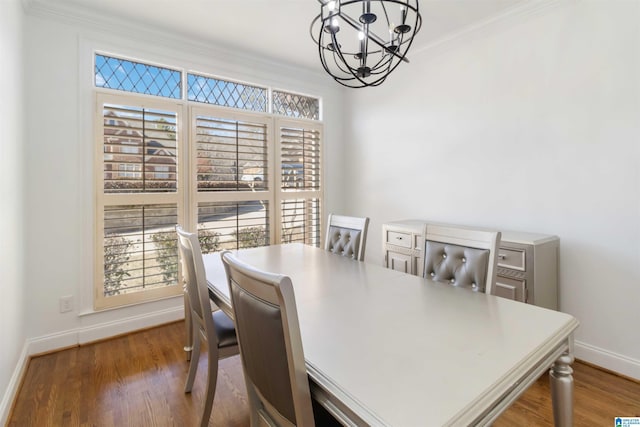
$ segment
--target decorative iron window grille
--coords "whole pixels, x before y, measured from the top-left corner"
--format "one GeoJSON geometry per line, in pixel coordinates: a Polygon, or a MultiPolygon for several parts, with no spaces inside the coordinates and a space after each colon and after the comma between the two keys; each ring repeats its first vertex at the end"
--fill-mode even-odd
{"type": "Polygon", "coordinates": [[[187,74],[188,100],[204,103],[235,108],[252,111],[267,112],[267,104],[268,92],[266,88],[217,79],[193,74],[187,74]]]}
{"type": "Polygon", "coordinates": [[[305,118],[315,120],[319,120],[319,99],[311,97],[280,91],[273,90],[272,95],[273,102],[272,103],[273,113],[296,118],[305,118]]]}
{"type": "Polygon", "coordinates": [[[182,73],[175,70],[108,56],[95,54],[95,86],[105,88],[177,99],[182,99],[182,89],[181,85],[182,73]]]}

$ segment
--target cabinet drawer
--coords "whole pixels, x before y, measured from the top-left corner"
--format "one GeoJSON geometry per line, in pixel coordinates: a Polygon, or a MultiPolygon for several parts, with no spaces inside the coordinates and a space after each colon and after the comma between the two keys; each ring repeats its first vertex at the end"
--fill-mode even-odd
{"type": "Polygon", "coordinates": [[[525,256],[525,251],[516,249],[499,248],[498,253],[498,265],[504,267],[513,269],[521,271],[525,271],[526,267],[525,256]]]}
{"type": "Polygon", "coordinates": [[[391,231],[387,231],[387,243],[397,246],[408,248],[412,248],[411,233],[406,233],[391,231]]]}
{"type": "Polygon", "coordinates": [[[496,288],[493,293],[494,295],[522,302],[526,302],[527,296],[526,285],[526,281],[502,276],[497,276],[496,283],[496,288]]]}

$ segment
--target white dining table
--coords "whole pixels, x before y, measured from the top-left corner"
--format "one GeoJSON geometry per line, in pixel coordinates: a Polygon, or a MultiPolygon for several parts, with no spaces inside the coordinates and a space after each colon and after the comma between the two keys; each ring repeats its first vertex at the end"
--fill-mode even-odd
{"type": "MultiPolygon", "coordinates": [[[[572,360],[573,333],[579,322],[570,315],[490,295],[478,293],[391,270],[378,265],[351,260],[314,247],[300,244],[287,244],[241,250],[234,252],[239,259],[259,269],[288,275],[293,283],[305,358],[313,397],[345,425],[396,426],[400,427],[489,425],[530,385],[550,369],[555,424],[560,426],[572,425],[573,383],[571,364],[572,360]]],[[[233,317],[228,285],[219,252],[203,256],[211,298],[220,308],[233,317]]]]}

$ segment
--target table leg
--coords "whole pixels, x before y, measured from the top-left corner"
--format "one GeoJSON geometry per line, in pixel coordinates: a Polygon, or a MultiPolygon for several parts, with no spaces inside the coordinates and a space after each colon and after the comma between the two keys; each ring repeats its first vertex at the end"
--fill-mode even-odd
{"type": "Polygon", "coordinates": [[[190,307],[189,298],[186,289],[184,291],[184,301],[185,319],[185,323],[186,333],[184,350],[186,353],[186,360],[189,361],[191,360],[191,356],[193,344],[193,325],[191,315],[191,311],[190,307]]]}
{"type": "Polygon", "coordinates": [[[570,367],[574,360],[573,355],[568,352],[560,356],[552,366],[550,372],[550,381],[554,419],[554,425],[557,427],[571,427],[573,424],[573,369],[570,367]]]}

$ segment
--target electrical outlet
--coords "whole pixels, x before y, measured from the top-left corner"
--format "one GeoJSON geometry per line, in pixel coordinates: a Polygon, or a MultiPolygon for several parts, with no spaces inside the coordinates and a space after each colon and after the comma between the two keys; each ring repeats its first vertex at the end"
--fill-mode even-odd
{"type": "Polygon", "coordinates": [[[61,297],[59,302],[60,304],[60,313],[62,313],[69,312],[73,310],[73,296],[64,296],[66,297],[61,297]]]}

